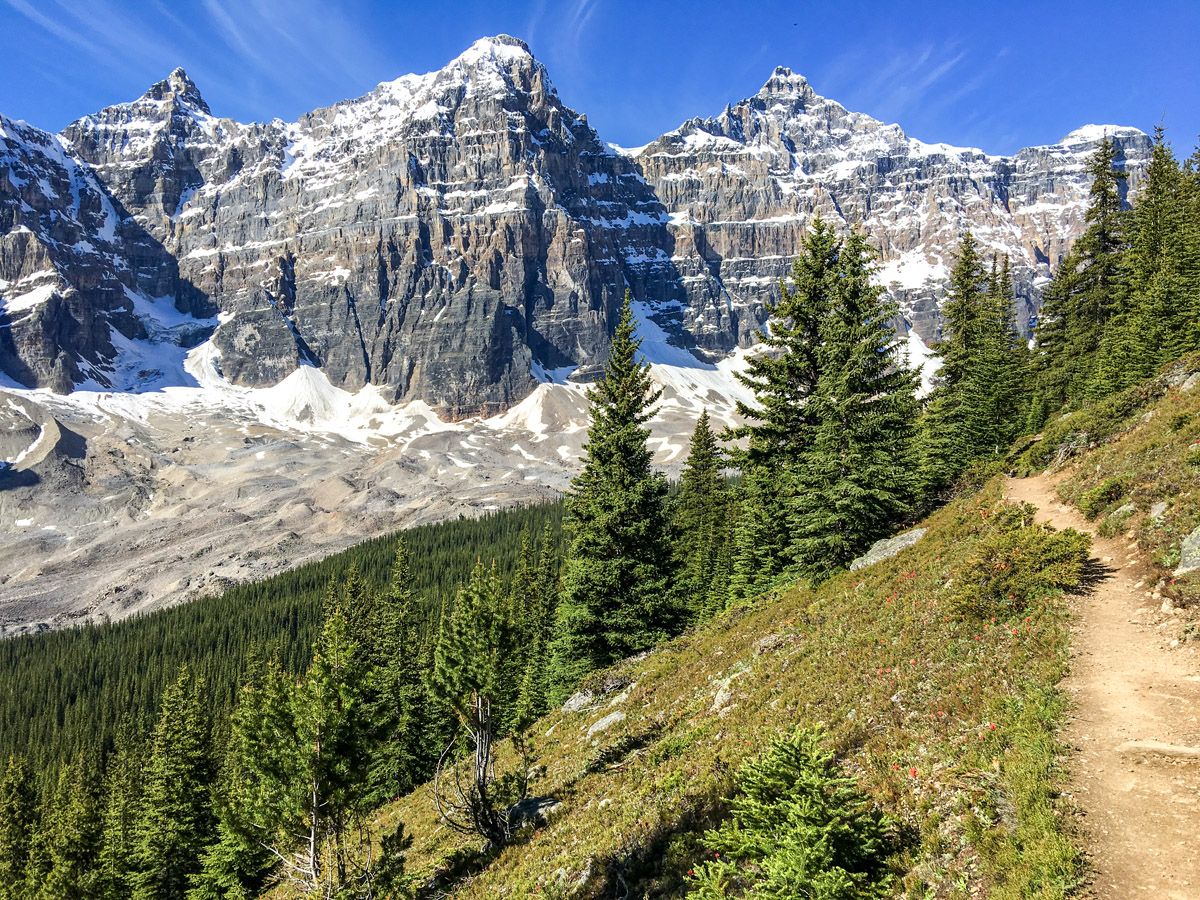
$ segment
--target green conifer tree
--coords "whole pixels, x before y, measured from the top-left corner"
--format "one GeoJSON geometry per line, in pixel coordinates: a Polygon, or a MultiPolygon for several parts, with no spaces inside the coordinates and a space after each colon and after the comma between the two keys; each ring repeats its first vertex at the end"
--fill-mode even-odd
{"type": "Polygon", "coordinates": [[[143,769],[139,743],[134,736],[132,728],[126,725],[119,730],[115,749],[106,766],[101,814],[101,837],[99,857],[98,895],[106,900],[126,900],[132,893],[132,876],[135,864],[136,828],[141,803],[142,773],[143,769]]]}
{"type": "Polygon", "coordinates": [[[660,392],[652,388],[647,365],[639,362],[634,312],[627,292],[602,379],[589,391],[591,418],[583,469],[573,480],[566,501],[571,546],[565,562],[552,669],[555,697],[562,698],[589,672],[655,645],[678,628],[680,618],[666,589],[670,560],[665,478],[652,470],[647,425],[660,392]]]}
{"type": "Polygon", "coordinates": [[[22,758],[9,757],[0,782],[0,900],[22,900],[25,874],[29,858],[33,831],[35,826],[36,798],[30,773],[22,758]]]}
{"type": "Polygon", "coordinates": [[[432,760],[426,751],[424,735],[428,705],[422,678],[420,653],[422,612],[418,598],[413,591],[408,551],[402,538],[397,541],[388,587],[373,603],[369,624],[370,637],[362,636],[367,650],[363,659],[369,670],[368,714],[378,727],[377,745],[371,764],[368,804],[375,805],[408,792],[428,774],[432,760]]]}
{"type": "Polygon", "coordinates": [[[40,871],[27,873],[28,896],[33,900],[90,900],[99,894],[100,878],[98,863],[101,835],[101,824],[98,773],[80,756],[71,762],[60,767],[55,787],[44,806],[37,839],[39,845],[40,871]]]}
{"type": "Polygon", "coordinates": [[[790,521],[793,554],[800,572],[819,580],[847,564],[907,515],[913,505],[916,483],[912,438],[916,414],[916,374],[898,361],[898,341],[891,323],[900,315],[894,303],[885,299],[883,289],[872,284],[871,251],[863,234],[855,232],[845,241],[838,258],[836,288],[820,332],[818,384],[808,401],[813,437],[800,459],[790,521]]]}
{"type": "Polygon", "coordinates": [[[942,336],[933,349],[941,355],[942,362],[919,424],[917,443],[920,471],[921,494],[929,504],[938,502],[976,454],[979,436],[970,432],[977,420],[965,398],[983,340],[981,325],[987,314],[987,282],[982,257],[973,234],[968,231],[962,237],[942,311],[942,336]]]}
{"type": "Polygon", "coordinates": [[[513,631],[508,600],[494,565],[490,571],[478,564],[468,584],[461,588],[438,642],[432,686],[438,699],[453,715],[457,726],[453,738],[442,753],[433,791],[442,820],[453,829],[480,837],[493,847],[503,846],[509,838],[508,806],[520,798],[504,792],[505,781],[498,782],[495,769],[495,745],[504,722],[510,720],[510,712],[504,708],[506,659],[511,650],[513,631]],[[460,762],[455,753],[463,749],[468,759],[460,762]]]}
{"type": "Polygon", "coordinates": [[[1156,130],[1150,165],[1128,218],[1130,244],[1124,259],[1124,306],[1119,320],[1105,334],[1106,365],[1094,385],[1093,394],[1100,396],[1119,390],[1151,375],[1159,365],[1196,349],[1196,297],[1200,287],[1200,234],[1195,227],[1195,186],[1176,161],[1161,126],[1156,130]]]}
{"type": "Polygon", "coordinates": [[[713,606],[714,586],[720,577],[719,564],[721,549],[728,541],[728,507],[726,483],[722,472],[723,454],[711,427],[707,410],[703,410],[692,433],[689,456],[684,465],[678,493],[673,504],[675,589],[680,606],[689,610],[689,619],[694,622],[709,617],[717,611],[713,606]]]}
{"type": "Polygon", "coordinates": [[[769,321],[763,340],[765,352],[751,357],[740,379],[754,392],[756,404],[738,403],[746,424],[729,432],[729,439],[745,439],[745,450],[733,453],[733,460],[743,474],[730,575],[730,599],[745,599],[761,591],[787,565],[789,539],[786,529],[788,497],[797,460],[811,438],[811,417],[806,400],[816,388],[819,372],[820,325],[832,301],[835,268],[840,243],[832,227],[817,216],[807,234],[788,281],[779,283],[779,299],[768,307],[769,321]]]}
{"type": "Polygon", "coordinates": [[[186,894],[191,876],[198,870],[200,858],[212,835],[214,824],[211,808],[210,786],[213,779],[202,681],[184,667],[164,694],[143,772],[144,790],[134,830],[132,897],[136,900],[181,900],[186,894]]]}
{"type": "MultiPolygon", "coordinates": [[[[276,863],[276,858],[268,846],[266,829],[255,819],[253,769],[243,763],[263,749],[254,738],[270,741],[270,734],[252,729],[266,718],[263,703],[267,669],[254,657],[249,663],[239,702],[232,716],[231,728],[225,748],[225,757],[214,793],[214,804],[217,823],[217,838],[204,852],[199,872],[192,876],[188,900],[249,900],[259,894],[276,863]]],[[[286,686],[281,678],[275,682],[281,695],[286,694],[286,686]]],[[[277,677],[277,667],[270,672],[277,677]]]]}
{"type": "Polygon", "coordinates": [[[1000,266],[994,261],[986,295],[980,300],[981,313],[977,346],[965,377],[962,391],[970,458],[996,457],[1005,452],[1012,441],[1022,430],[1027,419],[1028,371],[1028,351],[1017,330],[1013,317],[1013,288],[1009,261],[1006,256],[1000,266]]]}
{"type": "Polygon", "coordinates": [[[1048,409],[1083,403],[1095,394],[1093,376],[1103,335],[1112,318],[1120,313],[1122,290],[1122,257],[1127,245],[1126,216],[1123,207],[1123,184],[1127,177],[1117,160],[1116,146],[1106,138],[1089,161],[1089,173],[1092,177],[1086,221],[1088,227],[1064,259],[1044,295],[1036,333],[1037,393],[1048,409]]]}
{"type": "Polygon", "coordinates": [[[728,900],[735,897],[760,898],[856,898],[860,900],[890,896],[893,883],[886,861],[895,844],[893,827],[850,776],[841,770],[833,753],[823,747],[823,734],[817,730],[801,730],[789,739],[777,741],[763,757],[746,763],[738,773],[736,794],[732,800],[732,819],[704,835],[704,843],[714,857],[694,871],[690,895],[705,900],[728,900]]]}
{"type": "Polygon", "coordinates": [[[518,605],[525,609],[521,641],[525,644],[524,661],[519,690],[514,707],[513,729],[520,734],[548,710],[550,685],[548,674],[551,643],[553,639],[558,588],[558,559],[555,547],[553,530],[547,524],[539,540],[537,557],[529,576],[515,579],[512,593],[514,610],[518,605]]]}
{"type": "Polygon", "coordinates": [[[734,602],[750,599],[761,593],[784,568],[786,563],[785,550],[789,541],[789,535],[781,524],[787,521],[787,502],[795,466],[794,462],[781,471],[771,469],[764,465],[746,463],[738,489],[737,517],[733,530],[733,543],[729,582],[729,601],[734,602]],[[780,481],[788,481],[788,492],[781,487],[780,481]]]}
{"type": "Polygon", "coordinates": [[[747,439],[745,458],[737,461],[743,466],[761,464],[774,471],[797,457],[809,442],[811,418],[806,407],[807,397],[815,391],[819,373],[820,327],[833,298],[837,259],[841,244],[832,227],[819,216],[815,217],[794,262],[790,280],[779,284],[779,299],[768,306],[769,326],[761,340],[766,352],[749,357],[745,373],[739,374],[739,379],[754,392],[756,404],[739,403],[739,411],[748,424],[730,431],[729,437],[747,439]]]}
{"type": "Polygon", "coordinates": [[[373,874],[362,851],[372,835],[367,823],[368,776],[375,725],[367,713],[368,671],[350,634],[350,625],[336,601],[327,613],[306,674],[294,683],[275,662],[268,665],[260,679],[246,684],[234,716],[230,746],[231,788],[237,790],[230,806],[241,813],[236,827],[245,834],[253,834],[278,862],[283,876],[309,895],[338,896],[340,892],[357,890],[368,884],[373,874]]]}

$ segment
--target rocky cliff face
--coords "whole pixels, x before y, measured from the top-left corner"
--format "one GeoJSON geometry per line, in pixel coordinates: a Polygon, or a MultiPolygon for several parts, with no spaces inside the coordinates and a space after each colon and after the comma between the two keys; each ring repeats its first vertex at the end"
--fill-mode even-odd
{"type": "MultiPolygon", "coordinates": [[[[147,389],[182,377],[160,350],[211,340],[222,378],[244,387],[274,385],[302,365],[319,366],[333,385],[351,391],[374,384],[392,401],[423,400],[448,419],[503,410],[528,394],[547,371],[576,367],[581,376],[603,361],[614,309],[628,286],[675,342],[709,360],[752,342],[772,293],[813,214],[866,227],[881,250],[881,277],[900,297],[909,324],[927,342],[937,335],[937,304],[957,235],[970,226],[987,246],[1015,260],[1024,323],[1036,308],[1039,286],[1080,228],[1087,183],[1081,166],[1103,132],[1080,130],[1061,143],[1002,157],[908,139],[902,131],[818,96],[803,78],[778,68],[759,94],[710,119],[694,119],[637,152],[613,151],[557,94],[544,68],[520,41],[503,36],[479,41],[441,71],[384,83],[366,96],[311,113],[294,123],[241,124],[216,117],[180,69],[138,99],[83,118],[56,136],[0,118],[0,368],[19,383],[64,391],[82,383],[118,390],[147,389]]],[[[1135,179],[1148,157],[1148,141],[1139,131],[1112,132],[1135,179]]]]}
{"type": "Polygon", "coordinates": [[[1137,129],[1090,127],[1071,133],[1060,144],[1023,150],[1011,158],[908,138],[898,126],[885,124],[816,94],[806,79],[781,66],[755,96],[725,109],[719,117],[691,120],[630,155],[669,211],[677,264],[689,299],[682,326],[703,346],[720,352],[750,342],[764,319],[763,306],[786,273],[808,223],[816,213],[840,225],[864,227],[880,253],[880,279],[898,299],[909,323],[926,343],[937,337],[937,308],[961,233],[970,228],[988,252],[1011,257],[1019,299],[1017,322],[1026,330],[1040,299],[1039,289],[1081,229],[1089,183],[1082,167],[1106,134],[1115,141],[1134,188],[1149,158],[1149,139],[1137,129]]]}

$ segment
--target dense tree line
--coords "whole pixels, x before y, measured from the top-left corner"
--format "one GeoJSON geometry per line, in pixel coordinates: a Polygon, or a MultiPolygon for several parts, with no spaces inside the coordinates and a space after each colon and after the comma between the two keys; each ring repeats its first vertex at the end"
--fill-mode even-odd
{"type": "MultiPolygon", "coordinates": [[[[321,623],[323,598],[331,581],[340,581],[352,568],[372,588],[386,585],[394,559],[395,535],[386,535],[264,580],[231,588],[225,593],[127,620],[0,640],[0,760],[19,752],[36,772],[50,772],[78,754],[101,759],[113,750],[122,731],[147,732],[155,720],[163,692],[184,664],[205,682],[206,708],[217,721],[227,717],[235,702],[250,657],[275,658],[286,672],[297,673],[304,670],[321,623]]],[[[549,525],[553,541],[559,540],[563,504],[555,502],[418,527],[403,532],[409,552],[411,588],[422,613],[447,606],[478,556],[493,560],[506,577],[519,566],[523,534],[539,535],[549,525]]]]}
{"type": "MultiPolygon", "coordinates": [[[[635,304],[625,296],[603,376],[590,390],[591,417],[583,464],[563,503],[411,530],[219,597],[131,621],[0,643],[0,722],[7,761],[0,779],[0,897],[241,898],[284,880],[309,897],[402,897],[405,829],[376,833],[376,809],[428,780],[442,822],[497,851],[515,835],[528,780],[525,733],[538,718],[582,687],[594,671],[645,650],[764,592],[781,579],[825,580],[882,537],[949,497],[969,466],[1002,456],[1013,440],[1060,410],[1091,402],[1150,373],[1161,362],[1200,347],[1200,179],[1196,158],[1180,166],[1159,131],[1148,176],[1132,208],[1123,201],[1122,172],[1109,141],[1094,156],[1087,230],[1055,274],[1031,345],[1016,331],[1011,267],[966,232],[958,246],[938,343],[941,368],[923,400],[893,328],[900,312],[875,282],[867,236],[815,220],[773,305],[763,353],[751,357],[742,378],[756,398],[740,407],[745,424],[718,435],[702,412],[676,491],[654,468],[648,440],[659,394],[639,353],[635,304]],[[518,750],[514,766],[500,772],[496,745],[508,738],[518,750]]],[[[798,744],[780,751],[779,769],[835,778],[825,759],[798,744]]],[[[829,871],[867,872],[869,861],[831,859],[829,871]]],[[[807,831],[790,860],[807,879],[806,855],[807,831]]],[[[758,808],[752,778],[738,814],[758,808]]]]}
{"type": "Polygon", "coordinates": [[[1090,162],[1092,185],[1085,233],[1072,248],[1046,292],[1036,334],[1035,410],[1031,422],[1035,427],[1059,407],[1077,408],[1144,379],[1163,363],[1200,348],[1200,150],[1182,165],[1175,158],[1161,127],[1155,133],[1151,162],[1131,208],[1121,202],[1126,175],[1111,141],[1105,141],[1090,162]]]}

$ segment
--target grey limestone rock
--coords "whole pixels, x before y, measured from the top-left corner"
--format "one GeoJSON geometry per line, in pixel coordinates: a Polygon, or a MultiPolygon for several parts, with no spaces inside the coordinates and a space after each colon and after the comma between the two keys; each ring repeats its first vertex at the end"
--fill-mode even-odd
{"type": "Polygon", "coordinates": [[[915,544],[924,536],[926,529],[918,528],[889,538],[883,539],[874,543],[867,553],[854,560],[849,567],[851,571],[866,567],[895,556],[903,550],[915,544]]]}
{"type": "Polygon", "coordinates": [[[1179,563],[1173,574],[1177,577],[1200,569],[1200,527],[1196,527],[1184,540],[1181,547],[1179,563]]]}

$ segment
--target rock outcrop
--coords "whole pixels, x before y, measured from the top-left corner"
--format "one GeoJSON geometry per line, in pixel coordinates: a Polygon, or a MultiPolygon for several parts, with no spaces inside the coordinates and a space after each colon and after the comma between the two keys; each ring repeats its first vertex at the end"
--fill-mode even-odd
{"type": "MultiPolygon", "coordinates": [[[[778,68],[758,94],[709,119],[694,119],[637,152],[613,150],[559,97],[545,69],[518,39],[482,39],[438,72],[403,77],[291,123],[242,124],[215,116],[187,74],[178,69],[137,99],[80,119],[58,136],[0,118],[0,369],[19,384],[66,391],[80,384],[126,392],[179,382],[187,376],[160,351],[211,341],[222,378],[245,387],[274,385],[302,366],[319,366],[334,386],[351,391],[373,384],[391,401],[423,400],[448,419],[501,411],[528,395],[545,373],[573,369],[581,379],[603,362],[616,305],[629,287],[673,342],[709,362],[753,341],[771,295],[813,214],[867,227],[882,253],[881,278],[901,299],[907,322],[926,343],[937,337],[937,304],[957,236],[969,226],[989,249],[1014,259],[1023,327],[1037,310],[1038,287],[1080,230],[1087,186],[1083,162],[1105,132],[1085,128],[1058,144],[1003,157],[921,141],[816,94],[804,78],[778,68]]],[[[1131,128],[1111,131],[1135,180],[1149,153],[1147,137],[1131,128]]]]}

